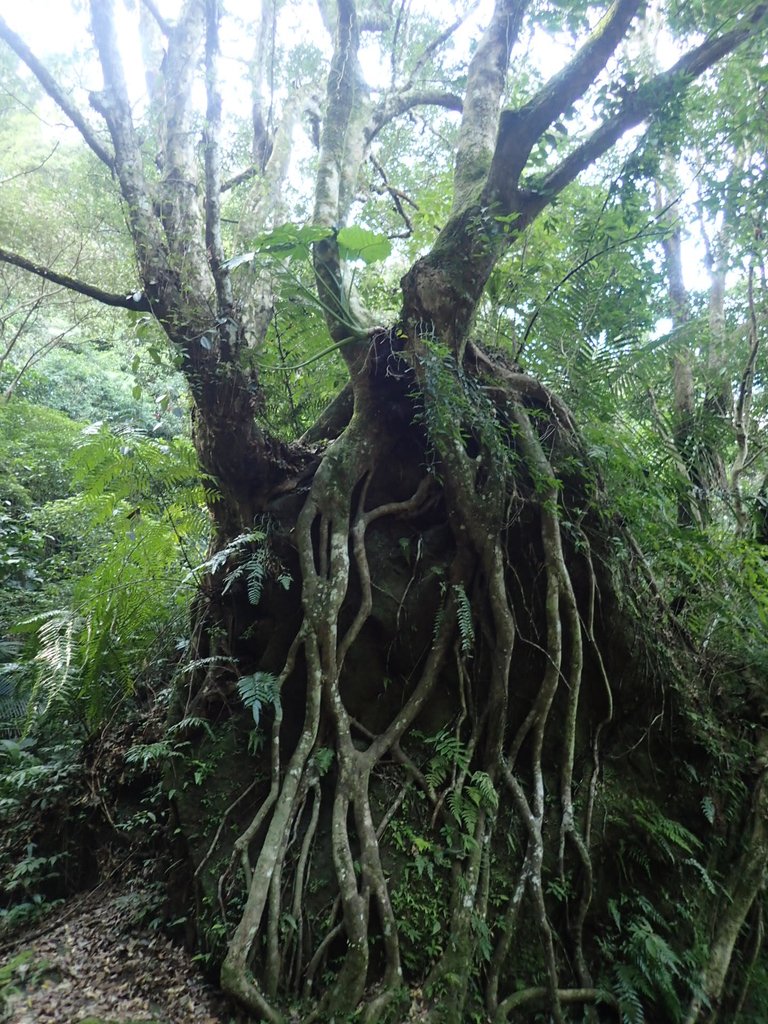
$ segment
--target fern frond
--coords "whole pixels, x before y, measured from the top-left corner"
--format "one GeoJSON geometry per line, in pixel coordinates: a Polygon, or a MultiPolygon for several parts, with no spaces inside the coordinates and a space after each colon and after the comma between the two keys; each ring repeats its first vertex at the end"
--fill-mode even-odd
{"type": "Polygon", "coordinates": [[[653,802],[643,799],[636,799],[631,806],[635,820],[644,830],[649,839],[673,862],[677,852],[681,851],[691,856],[701,848],[701,842],[693,833],[678,822],[665,816],[653,802]]]}
{"type": "Polygon", "coordinates": [[[242,677],[238,682],[237,686],[239,694],[245,706],[250,709],[256,726],[260,724],[261,712],[264,704],[269,704],[276,707],[280,707],[280,686],[278,678],[271,673],[263,672],[257,672],[251,675],[242,677]]]}
{"type": "Polygon", "coordinates": [[[614,990],[619,1006],[622,1017],[622,1024],[644,1024],[645,1019],[642,1003],[637,985],[643,981],[634,965],[620,964],[614,967],[614,990]]]}
{"type": "Polygon", "coordinates": [[[476,805],[469,800],[466,800],[462,791],[457,789],[453,789],[448,793],[447,800],[447,804],[455,820],[462,826],[465,831],[469,833],[473,832],[477,823],[478,810],[476,805]]]}
{"type": "Polygon", "coordinates": [[[262,547],[258,552],[247,561],[244,566],[244,570],[246,575],[248,596],[250,604],[255,607],[259,604],[266,575],[267,565],[266,550],[262,547]]]}
{"type": "Polygon", "coordinates": [[[37,630],[38,648],[34,660],[38,668],[29,703],[43,714],[56,702],[70,698],[75,690],[79,667],[75,662],[77,643],[77,633],[82,625],[82,619],[69,610],[47,613],[37,630]]]}
{"type": "Polygon", "coordinates": [[[28,708],[28,700],[20,694],[15,682],[11,677],[13,663],[8,663],[0,667],[0,737],[11,737],[21,732],[28,708]]]}
{"type": "Polygon", "coordinates": [[[154,743],[133,745],[126,753],[125,758],[126,764],[140,764],[144,770],[161,765],[170,759],[182,757],[181,751],[174,749],[165,739],[154,743]]]}
{"type": "Polygon", "coordinates": [[[210,724],[206,719],[196,716],[189,716],[170,726],[167,730],[167,735],[172,736],[189,730],[200,729],[204,730],[209,736],[212,741],[216,738],[210,724]]]}
{"type": "Polygon", "coordinates": [[[194,659],[186,663],[180,670],[183,673],[187,674],[195,672],[199,669],[216,665],[231,665],[236,663],[236,659],[229,656],[218,655],[194,659]]]}
{"type": "Polygon", "coordinates": [[[488,773],[480,770],[474,772],[471,778],[471,792],[476,792],[478,795],[478,801],[484,808],[492,811],[497,809],[499,802],[499,795],[488,773]]]}
{"type": "Polygon", "coordinates": [[[475,637],[471,604],[464,588],[460,583],[453,587],[456,600],[456,609],[461,648],[463,654],[470,656],[474,647],[475,637]]]}
{"type": "Polygon", "coordinates": [[[717,893],[717,888],[713,880],[708,872],[700,862],[693,858],[687,858],[683,863],[692,867],[698,872],[704,885],[713,896],[717,893]]]}

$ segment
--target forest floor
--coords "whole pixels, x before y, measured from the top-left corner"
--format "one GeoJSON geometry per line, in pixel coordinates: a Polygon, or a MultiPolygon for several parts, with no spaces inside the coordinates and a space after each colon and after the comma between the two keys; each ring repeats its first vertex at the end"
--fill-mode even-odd
{"type": "Polygon", "coordinates": [[[65,903],[44,922],[30,928],[6,944],[0,944],[0,1021],[4,1024],[230,1024],[232,1018],[189,955],[169,941],[160,931],[136,923],[142,906],[142,894],[134,890],[114,887],[97,889],[65,903]]]}

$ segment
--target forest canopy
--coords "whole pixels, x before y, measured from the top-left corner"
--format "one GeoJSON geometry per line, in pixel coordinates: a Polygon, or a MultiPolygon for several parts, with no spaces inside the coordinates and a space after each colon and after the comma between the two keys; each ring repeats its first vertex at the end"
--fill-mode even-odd
{"type": "Polygon", "coordinates": [[[0,790],[7,838],[0,859],[11,883],[3,914],[19,917],[32,883],[17,886],[37,844],[40,898],[94,882],[65,839],[52,833],[19,779],[46,779],[65,739],[72,781],[60,789],[63,815],[84,777],[101,779],[103,822],[78,817],[78,834],[117,828],[127,795],[114,780],[132,771],[148,802],[130,820],[138,857],[159,841],[154,872],[165,908],[238,1006],[256,1019],[400,1021],[757,1021],[768,990],[762,928],[767,855],[765,765],[768,462],[765,447],[767,5],[743,0],[445,3],[438,8],[406,0],[264,0],[257,9],[229,0],[94,0],[57,6],[46,31],[38,3],[0,20],[0,423],[0,599],[0,790]]]}

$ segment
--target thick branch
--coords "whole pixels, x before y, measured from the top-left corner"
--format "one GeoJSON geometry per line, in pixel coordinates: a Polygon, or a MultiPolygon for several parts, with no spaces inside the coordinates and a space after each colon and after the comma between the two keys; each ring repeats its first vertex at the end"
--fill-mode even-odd
{"type": "Polygon", "coordinates": [[[144,175],[142,157],[134,128],[128,94],[118,42],[113,0],[91,0],[92,27],[103,71],[105,86],[103,93],[91,95],[91,102],[106,119],[115,149],[115,164],[123,197],[127,204],[129,221],[141,272],[145,280],[153,278],[159,265],[164,268],[167,263],[165,245],[159,231],[144,175]]]}
{"type": "MultiPolygon", "coordinates": [[[[520,131],[519,112],[502,112],[499,130],[499,147],[488,170],[483,148],[487,123],[475,135],[464,131],[473,124],[477,112],[466,99],[461,134],[467,164],[457,157],[456,190],[453,212],[428,255],[417,261],[402,281],[404,296],[403,319],[415,325],[428,325],[461,357],[467,333],[488,276],[502,254],[561,190],[614,145],[625,132],[662,108],[671,98],[682,93],[689,83],[759,30],[765,20],[768,4],[760,4],[733,30],[704,43],[687,53],[669,70],[654,77],[625,98],[619,110],[547,175],[525,183],[535,187],[520,189],[520,168],[516,153],[507,166],[505,142],[511,132],[520,131]],[[472,173],[484,179],[483,189],[474,194],[472,173]],[[473,151],[468,142],[474,139],[474,173],[470,166],[473,151]]],[[[478,103],[483,95],[488,111],[492,107],[494,67],[487,67],[485,89],[478,87],[478,103]]]]}
{"type": "Polygon", "coordinates": [[[11,29],[0,15],[0,35],[28,67],[45,91],[73,123],[90,149],[110,170],[114,170],[114,158],[100,143],[84,117],[53,77],[31,51],[20,37],[11,29]]]}
{"type": "Polygon", "coordinates": [[[611,148],[624,133],[656,112],[675,95],[682,93],[690,82],[701,75],[755,33],[765,22],[768,4],[759,4],[741,26],[714,39],[709,40],[687,53],[670,69],[655,76],[626,98],[617,113],[597,129],[587,140],[564,159],[561,164],[537,184],[537,198],[532,205],[538,210],[542,208],[580,173],[611,148]]]}
{"type": "Polygon", "coordinates": [[[251,151],[254,165],[263,171],[269,158],[272,142],[272,111],[274,96],[274,74],[276,23],[276,10],[274,0],[263,0],[256,35],[254,49],[251,117],[253,132],[251,151]],[[269,103],[266,107],[264,96],[267,87],[269,91],[269,103]]]}
{"type": "Polygon", "coordinates": [[[188,0],[169,41],[164,70],[166,82],[168,136],[167,143],[169,168],[168,175],[175,185],[179,175],[186,175],[194,164],[196,145],[196,133],[194,128],[191,93],[204,22],[204,4],[199,0],[188,0]]]}
{"type": "MultiPolygon", "coordinates": [[[[495,1018],[496,1022],[506,1021],[512,1011],[523,1006],[537,1006],[546,1007],[551,995],[548,989],[542,986],[518,991],[506,998],[500,1005],[495,1018]]],[[[579,989],[560,989],[556,992],[560,1002],[567,1005],[590,1004],[604,1004],[610,1007],[619,1017],[619,1008],[616,1000],[608,991],[591,988],[581,988],[579,989]]]]}
{"type": "Polygon", "coordinates": [[[479,190],[485,182],[493,158],[499,109],[505,85],[511,51],[517,37],[528,0],[496,0],[493,17],[480,42],[470,64],[460,133],[457,148],[454,178],[454,212],[459,212],[476,199],[479,190]]]}
{"type": "Polygon", "coordinates": [[[139,292],[126,296],[108,292],[69,276],[44,267],[6,250],[0,248],[0,261],[15,266],[28,272],[109,306],[121,308],[139,312],[151,312],[150,306],[146,297],[143,293],[139,292]]]}
{"type": "MultiPolygon", "coordinates": [[[[256,161],[222,182],[220,188],[222,193],[262,175],[272,191],[281,189],[289,161],[292,144],[292,133],[298,117],[303,114],[315,116],[314,104],[311,99],[302,98],[298,90],[284,102],[282,116],[276,130],[263,138],[264,146],[260,144],[256,133],[254,137],[254,151],[256,155],[256,161]]],[[[257,133],[257,125],[253,131],[257,133]]],[[[319,125],[319,114],[317,120],[319,125]]]]}
{"type": "Polygon", "coordinates": [[[226,179],[221,183],[220,190],[222,193],[230,190],[235,187],[252,179],[262,172],[261,166],[251,165],[234,175],[226,179]]]}
{"type": "Polygon", "coordinates": [[[358,59],[360,36],[354,0],[338,0],[338,13],[336,24],[333,55],[327,85],[326,113],[322,133],[315,197],[314,222],[318,225],[330,227],[341,225],[349,192],[349,160],[356,160],[354,174],[356,179],[362,153],[350,152],[354,142],[354,122],[365,87],[362,81],[358,59]]]}
{"type": "MultiPolygon", "coordinates": [[[[315,193],[314,222],[317,226],[332,227],[342,224],[352,195],[351,188],[357,178],[363,154],[364,140],[360,118],[362,97],[365,91],[358,60],[360,38],[355,0],[338,0],[333,56],[328,78],[326,113],[322,134],[315,193]]],[[[354,309],[352,289],[344,281],[338,247],[333,237],[314,245],[314,264],[318,293],[325,309],[327,326],[335,342],[343,340],[355,332],[357,315],[354,309]]],[[[362,346],[346,346],[343,352],[346,362],[355,361],[362,351],[362,346]]]]}
{"type": "Polygon", "coordinates": [[[211,286],[203,240],[204,230],[203,219],[198,199],[197,134],[192,96],[200,44],[205,32],[205,0],[187,0],[169,41],[164,67],[167,117],[166,164],[162,187],[161,217],[171,249],[176,253],[184,253],[187,286],[202,295],[208,294],[211,286]]]}
{"type": "Polygon", "coordinates": [[[572,60],[557,74],[525,105],[503,121],[494,161],[506,164],[506,173],[510,174],[510,165],[516,165],[517,174],[523,169],[531,148],[552,122],[585,93],[625,35],[633,18],[643,0],[616,0],[572,60]]]}
{"type": "Polygon", "coordinates": [[[161,14],[153,0],[141,0],[142,4],[149,12],[164,35],[167,37],[171,34],[171,26],[161,14]]]}
{"type": "Polygon", "coordinates": [[[224,267],[224,256],[221,232],[221,173],[220,150],[221,115],[222,102],[218,86],[219,22],[220,13],[218,0],[206,0],[206,46],[205,50],[207,101],[206,122],[204,136],[206,190],[205,223],[206,245],[221,309],[229,307],[233,298],[228,270],[224,267]]]}

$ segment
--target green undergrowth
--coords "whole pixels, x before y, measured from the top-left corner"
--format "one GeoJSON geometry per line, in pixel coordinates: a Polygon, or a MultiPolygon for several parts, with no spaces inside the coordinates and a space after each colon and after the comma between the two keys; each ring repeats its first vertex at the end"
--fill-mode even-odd
{"type": "Polygon", "coordinates": [[[39,986],[51,969],[49,962],[44,959],[36,960],[34,952],[29,948],[18,953],[7,963],[0,966],[0,1016],[2,1020],[13,999],[20,996],[23,992],[39,986]]]}

